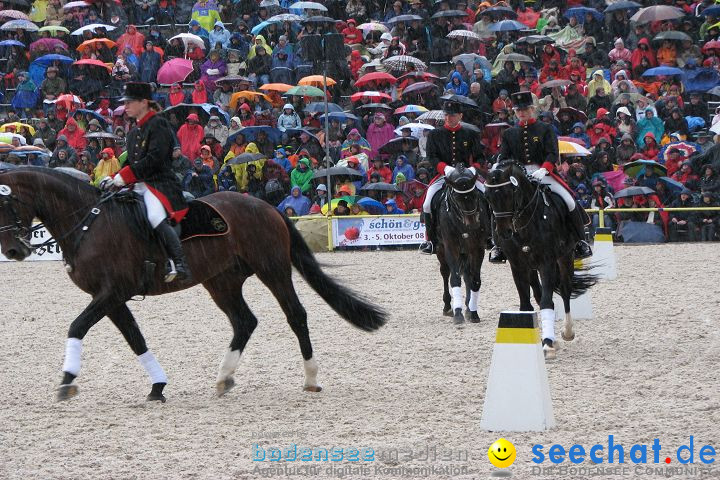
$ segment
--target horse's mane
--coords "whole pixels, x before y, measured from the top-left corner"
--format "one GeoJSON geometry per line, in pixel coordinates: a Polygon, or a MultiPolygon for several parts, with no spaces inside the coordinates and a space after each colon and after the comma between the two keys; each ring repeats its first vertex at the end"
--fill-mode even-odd
{"type": "Polygon", "coordinates": [[[100,190],[96,187],[65,172],[46,167],[32,166],[19,166],[15,168],[0,169],[0,174],[22,172],[36,172],[41,175],[46,175],[54,178],[72,187],[75,187],[79,193],[91,195],[95,197],[99,196],[100,190]]]}

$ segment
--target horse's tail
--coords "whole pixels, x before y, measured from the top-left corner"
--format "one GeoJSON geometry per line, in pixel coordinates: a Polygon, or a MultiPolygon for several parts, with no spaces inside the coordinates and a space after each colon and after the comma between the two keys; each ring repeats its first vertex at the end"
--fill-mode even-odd
{"type": "MultiPolygon", "coordinates": [[[[585,293],[598,282],[600,276],[595,274],[587,273],[594,267],[586,265],[581,267],[575,266],[571,286],[571,298],[577,298],[585,293]]],[[[555,290],[556,293],[561,294],[559,286],[555,290]]]]}
{"type": "Polygon", "coordinates": [[[334,280],[323,272],[312,252],[291,220],[283,215],[291,239],[290,251],[292,264],[309,284],[340,316],[359,329],[366,331],[373,331],[379,329],[386,321],[387,313],[382,309],[371,304],[352,291],[340,285],[334,280]]]}

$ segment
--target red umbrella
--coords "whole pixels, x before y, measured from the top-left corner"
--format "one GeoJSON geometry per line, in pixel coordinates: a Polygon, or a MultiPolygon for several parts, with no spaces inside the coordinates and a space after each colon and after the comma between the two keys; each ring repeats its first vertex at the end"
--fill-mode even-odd
{"type": "Polygon", "coordinates": [[[93,59],[83,59],[75,62],[71,65],[79,65],[92,66],[101,67],[105,69],[109,72],[111,72],[112,68],[106,64],[99,60],[93,59]]]}
{"type": "Polygon", "coordinates": [[[382,82],[388,82],[392,84],[395,84],[397,80],[394,76],[388,73],[382,72],[372,72],[362,76],[355,82],[355,86],[359,87],[371,81],[382,82]]]}
{"type": "Polygon", "coordinates": [[[157,79],[160,84],[171,84],[181,82],[183,82],[194,69],[192,61],[188,59],[180,58],[175,58],[164,63],[160,68],[157,74],[157,79]]]}
{"type": "Polygon", "coordinates": [[[34,42],[29,45],[29,50],[32,51],[36,50],[40,48],[40,46],[45,46],[46,50],[50,51],[53,50],[56,46],[60,46],[63,50],[68,50],[68,45],[64,42],[56,38],[42,38],[34,42]]]}
{"type": "Polygon", "coordinates": [[[358,92],[350,96],[351,102],[357,102],[363,99],[369,99],[374,101],[381,100],[386,100],[391,101],[392,97],[385,93],[374,91],[364,91],[362,92],[358,92]]]}
{"type": "Polygon", "coordinates": [[[707,53],[706,52],[713,49],[720,49],[720,41],[714,40],[713,40],[704,44],[702,48],[703,52],[707,53]]]}
{"type": "Polygon", "coordinates": [[[77,108],[83,108],[84,104],[81,98],[75,95],[69,94],[61,94],[55,101],[56,104],[60,104],[64,106],[66,110],[71,111],[75,110],[77,108]]]}

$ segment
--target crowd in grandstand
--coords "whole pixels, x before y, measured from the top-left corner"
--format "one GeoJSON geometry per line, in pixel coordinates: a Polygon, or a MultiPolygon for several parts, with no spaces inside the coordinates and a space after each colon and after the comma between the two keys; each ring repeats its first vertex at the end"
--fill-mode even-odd
{"type": "MultiPolygon", "coordinates": [[[[0,95],[0,160],[6,163],[70,168],[84,173],[96,184],[124,166],[126,137],[134,125],[119,100],[127,81],[152,83],[153,97],[177,133],[172,166],[185,191],[197,198],[223,189],[247,193],[270,202],[291,216],[321,214],[352,215],[420,212],[426,187],[438,173],[425,148],[429,131],[443,125],[442,95],[466,96],[478,105],[464,114],[464,128],[476,129],[485,149],[473,162],[481,174],[491,168],[503,131],[516,123],[511,95],[519,91],[531,91],[539,119],[552,125],[561,143],[557,168],[585,208],[720,206],[720,148],[713,145],[720,127],[713,107],[720,98],[720,7],[709,1],[666,0],[657,2],[551,0],[496,2],[469,0],[357,0],[290,3],[286,0],[201,0],[194,4],[180,0],[0,1],[0,95]],[[340,39],[325,61],[309,39],[331,33],[340,39]],[[327,185],[324,167],[336,166],[327,185]]],[[[720,211],[607,213],[603,221],[615,229],[627,221],[659,224],[668,240],[717,240],[720,211]]]]}

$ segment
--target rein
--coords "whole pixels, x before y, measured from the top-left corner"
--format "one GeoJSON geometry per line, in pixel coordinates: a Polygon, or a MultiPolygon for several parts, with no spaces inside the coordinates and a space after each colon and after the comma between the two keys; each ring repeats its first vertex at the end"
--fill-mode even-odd
{"type": "MultiPolygon", "coordinates": [[[[532,220],[534,215],[537,210],[539,202],[539,195],[541,191],[541,184],[537,182],[535,190],[527,203],[523,206],[518,204],[516,194],[519,188],[519,183],[516,177],[511,175],[509,180],[502,183],[496,184],[485,183],[485,188],[499,188],[511,185],[513,188],[512,193],[514,209],[510,211],[493,211],[494,218],[506,218],[510,217],[513,229],[513,233],[517,233],[528,227],[532,220]],[[533,209],[527,221],[522,226],[518,227],[517,225],[523,215],[532,204],[533,209]]],[[[524,166],[514,163],[519,166],[525,171],[524,166]]]]}

